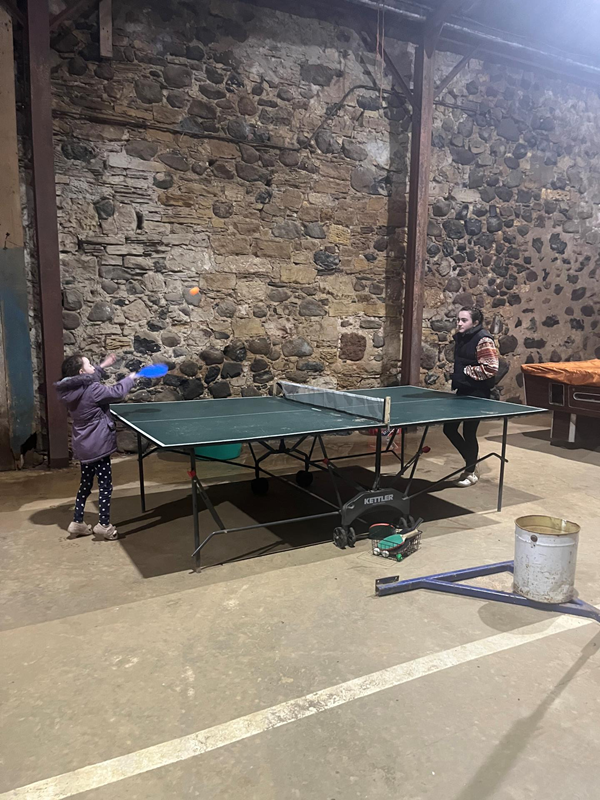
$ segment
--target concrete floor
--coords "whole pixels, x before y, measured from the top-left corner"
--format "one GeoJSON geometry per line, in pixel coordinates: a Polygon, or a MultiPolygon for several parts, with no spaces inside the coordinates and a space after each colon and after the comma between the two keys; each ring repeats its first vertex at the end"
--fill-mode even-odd
{"type": "MultiPolygon", "coordinates": [[[[547,441],[547,417],[511,423],[504,511],[495,512],[497,461],[486,461],[479,485],[466,490],[447,487],[421,502],[418,510],[426,519],[421,550],[396,567],[371,555],[368,541],[341,552],[328,543],[332,523],[305,524],[297,531],[264,528],[251,536],[219,541],[206,563],[239,558],[196,575],[190,568],[191,537],[186,465],[173,457],[148,459],[149,513],[139,513],[135,458],[115,461],[114,520],[126,536],[115,543],[67,539],[66,530],[78,481],[77,470],[0,474],[2,721],[0,731],[0,800],[79,797],[88,800],[158,800],[164,798],[349,800],[387,796],[417,800],[589,800],[598,796],[600,731],[600,630],[595,623],[520,608],[422,592],[383,598],[374,597],[374,579],[395,572],[407,577],[512,558],[514,518],[527,512],[566,516],[582,525],[577,584],[581,597],[600,604],[597,582],[600,452],[554,449],[547,441]],[[259,558],[245,558],[257,549],[273,553],[259,558]]],[[[293,512],[299,508],[294,490],[272,488],[268,501],[251,496],[247,475],[212,465],[203,468],[228,525],[293,512]]],[[[437,429],[420,477],[431,482],[460,464],[437,429]]],[[[499,449],[500,424],[483,425],[483,452],[499,449]]],[[[370,445],[364,436],[332,442],[338,451],[352,452],[370,445]]],[[[482,582],[508,588],[502,576],[482,582]]],[[[300,514],[313,508],[302,497],[300,514]]]]}

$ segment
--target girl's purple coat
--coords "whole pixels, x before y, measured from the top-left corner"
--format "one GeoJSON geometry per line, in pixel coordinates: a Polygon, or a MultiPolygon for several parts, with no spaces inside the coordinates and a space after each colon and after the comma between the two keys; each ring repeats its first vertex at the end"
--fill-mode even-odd
{"type": "Polygon", "coordinates": [[[72,447],[74,457],[83,463],[94,462],[117,451],[116,425],[109,412],[109,404],[123,399],[134,385],[134,379],[128,377],[109,387],[100,382],[105,373],[97,366],[94,374],[83,374],[66,378],[55,384],[60,399],[65,403],[73,421],[72,432],[72,447]]]}

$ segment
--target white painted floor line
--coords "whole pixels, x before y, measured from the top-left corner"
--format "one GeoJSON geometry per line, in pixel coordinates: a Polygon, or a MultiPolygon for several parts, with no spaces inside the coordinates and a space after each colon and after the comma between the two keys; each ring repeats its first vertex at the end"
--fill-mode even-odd
{"type": "Polygon", "coordinates": [[[276,728],[320,713],[344,704],[429,675],[566,631],[590,624],[590,620],[569,616],[561,616],[550,623],[546,621],[510,632],[500,634],[372,673],[192,734],[11,790],[0,795],[0,800],[61,800],[197,756],[276,728]]]}

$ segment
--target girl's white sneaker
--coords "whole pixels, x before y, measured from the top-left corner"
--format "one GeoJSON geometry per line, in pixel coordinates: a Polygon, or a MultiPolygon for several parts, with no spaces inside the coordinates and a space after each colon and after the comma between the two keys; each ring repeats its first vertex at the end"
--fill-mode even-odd
{"type": "Polygon", "coordinates": [[[114,525],[110,524],[105,526],[99,523],[93,529],[94,534],[102,537],[107,540],[116,540],[118,537],[118,532],[114,525]]]}
{"type": "Polygon", "coordinates": [[[77,538],[77,537],[90,535],[92,532],[91,526],[85,523],[80,523],[73,520],[69,525],[67,530],[69,534],[71,534],[72,538],[77,538]]]}

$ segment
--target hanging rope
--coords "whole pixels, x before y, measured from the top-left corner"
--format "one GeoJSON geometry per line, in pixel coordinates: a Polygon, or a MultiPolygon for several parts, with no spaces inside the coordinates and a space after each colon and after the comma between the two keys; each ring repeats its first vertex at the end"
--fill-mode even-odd
{"type": "Polygon", "coordinates": [[[383,103],[383,84],[384,80],[385,60],[385,7],[383,7],[381,17],[381,53],[380,70],[381,68],[380,77],[380,102],[383,103]]]}
{"type": "Polygon", "coordinates": [[[375,72],[377,76],[380,72],[379,68],[380,50],[380,39],[381,17],[381,5],[379,5],[377,11],[376,41],[376,49],[375,72]]]}

